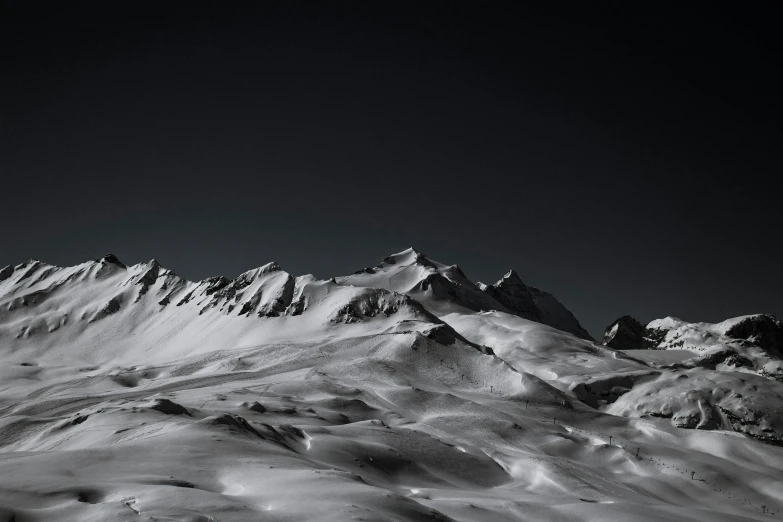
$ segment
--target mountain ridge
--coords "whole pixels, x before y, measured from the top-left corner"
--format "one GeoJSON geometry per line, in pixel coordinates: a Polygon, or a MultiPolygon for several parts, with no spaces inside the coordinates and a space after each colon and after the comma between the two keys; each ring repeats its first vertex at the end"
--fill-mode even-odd
{"type": "MultiPolygon", "coordinates": [[[[489,286],[471,281],[457,265],[446,265],[430,260],[424,253],[411,248],[385,258],[375,267],[363,269],[351,275],[335,278],[339,284],[383,288],[405,294],[433,294],[436,298],[449,300],[474,311],[501,310],[567,331],[588,340],[593,339],[581,326],[576,318],[551,294],[524,284],[515,271],[511,270],[494,285],[489,286]],[[385,282],[379,279],[378,273],[387,278],[385,282]]],[[[244,272],[234,279],[223,276],[214,276],[198,281],[189,281],[164,268],[155,260],[128,266],[113,254],[108,254],[91,263],[103,266],[109,265],[123,269],[144,267],[144,272],[135,284],[141,286],[137,301],[160,276],[169,277],[174,288],[161,299],[161,303],[169,304],[183,287],[195,284],[207,295],[215,294],[221,298],[235,297],[244,287],[251,286],[263,273],[283,271],[277,263],[272,262],[244,272]]],[[[1,281],[12,280],[20,283],[45,267],[46,271],[66,271],[81,267],[92,268],[89,261],[67,268],[32,260],[20,265],[5,267],[1,281]],[[27,269],[26,275],[20,278],[13,278],[23,268],[27,269]]],[[[292,303],[285,299],[292,293],[289,287],[275,297],[280,301],[277,305],[266,303],[268,314],[280,313],[292,303]]],[[[238,304],[245,314],[250,314],[261,300],[260,294],[255,294],[253,302],[239,302],[227,307],[230,314],[238,304]]],[[[186,303],[192,297],[183,296],[186,303]]],[[[39,277],[46,277],[46,272],[39,277]]]]}

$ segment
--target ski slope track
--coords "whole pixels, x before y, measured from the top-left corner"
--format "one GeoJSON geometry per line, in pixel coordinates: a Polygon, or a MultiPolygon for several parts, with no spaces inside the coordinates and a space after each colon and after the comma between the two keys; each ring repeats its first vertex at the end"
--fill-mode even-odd
{"type": "Polygon", "coordinates": [[[310,275],[292,275],[273,262],[237,276],[188,281],[154,261],[128,266],[112,255],[71,267],[57,267],[35,260],[0,269],[0,522],[140,520],[179,521],[686,521],[773,520],[783,515],[783,394],[780,323],[770,315],[745,316],[714,325],[667,318],[642,326],[624,318],[609,327],[601,345],[592,340],[571,312],[551,294],[528,285],[512,270],[494,284],[475,283],[456,265],[444,265],[410,248],[351,275],[320,280],[310,275]]]}

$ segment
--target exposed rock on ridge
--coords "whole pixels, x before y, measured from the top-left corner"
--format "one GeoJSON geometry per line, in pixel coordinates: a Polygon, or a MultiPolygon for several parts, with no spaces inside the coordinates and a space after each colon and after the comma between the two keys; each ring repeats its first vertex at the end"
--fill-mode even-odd
{"type": "Polygon", "coordinates": [[[593,340],[587,331],[582,328],[575,316],[551,294],[525,284],[514,270],[510,270],[503,278],[493,285],[484,287],[485,292],[513,313],[521,317],[543,323],[561,330],[569,332],[583,339],[593,340]]]}
{"type": "Polygon", "coordinates": [[[627,315],[618,319],[606,328],[602,341],[603,344],[612,348],[624,350],[635,349],[641,349],[648,346],[645,337],[647,330],[641,323],[631,316],[627,315]]]}

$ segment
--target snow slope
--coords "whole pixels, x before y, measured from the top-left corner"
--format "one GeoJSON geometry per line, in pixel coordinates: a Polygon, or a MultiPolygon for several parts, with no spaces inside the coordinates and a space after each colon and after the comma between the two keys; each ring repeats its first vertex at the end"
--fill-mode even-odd
{"type": "Polygon", "coordinates": [[[779,447],[781,384],[771,379],[715,367],[674,367],[590,342],[571,313],[550,295],[527,286],[512,272],[491,287],[471,282],[456,265],[446,266],[410,249],[351,276],[324,280],[288,274],[273,262],[229,280],[221,276],[191,283],[153,261],[128,267],[112,255],[69,268],[32,261],[0,270],[0,520],[175,520],[188,521],[397,520],[488,521],[765,520],[780,513],[783,482],[783,447],[779,447]]]}

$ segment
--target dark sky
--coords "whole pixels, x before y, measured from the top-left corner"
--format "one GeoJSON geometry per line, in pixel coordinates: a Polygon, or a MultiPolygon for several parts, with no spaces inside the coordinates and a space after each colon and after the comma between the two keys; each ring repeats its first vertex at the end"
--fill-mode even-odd
{"type": "Polygon", "coordinates": [[[113,252],[129,264],[153,258],[187,278],[233,275],[275,259],[290,272],[325,277],[349,273],[411,245],[440,261],[459,264],[473,280],[492,282],[513,266],[528,283],[555,293],[596,337],[617,316],[629,313],[644,321],[667,315],[708,322],[759,311],[783,316],[781,253],[782,200],[776,179],[781,175],[781,100],[779,27],[770,5],[689,6],[661,3],[494,4],[372,2],[315,4],[266,2],[253,7],[182,9],[115,4],[108,10],[21,8],[5,1],[0,8],[0,266],[34,257],[65,266],[113,252]]]}

